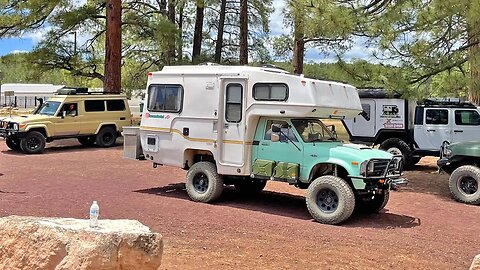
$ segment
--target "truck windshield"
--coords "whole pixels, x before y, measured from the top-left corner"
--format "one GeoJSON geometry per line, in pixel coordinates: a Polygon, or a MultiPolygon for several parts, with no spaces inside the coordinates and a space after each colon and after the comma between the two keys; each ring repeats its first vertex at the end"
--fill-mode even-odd
{"type": "Polygon", "coordinates": [[[43,103],[39,110],[38,110],[37,114],[53,116],[56,112],[60,104],[60,102],[50,101],[46,101],[48,102],[43,103]]]}
{"type": "Polygon", "coordinates": [[[292,119],[292,122],[295,128],[305,142],[333,141],[337,141],[336,136],[332,134],[332,133],[320,120],[316,119],[292,119]]]}

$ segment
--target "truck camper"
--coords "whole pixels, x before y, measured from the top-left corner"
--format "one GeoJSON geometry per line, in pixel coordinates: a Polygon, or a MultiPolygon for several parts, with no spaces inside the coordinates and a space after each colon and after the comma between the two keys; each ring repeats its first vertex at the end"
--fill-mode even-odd
{"type": "MultiPolygon", "coordinates": [[[[225,185],[233,185],[241,192],[260,192],[269,180],[285,182],[307,190],[306,203],[309,211],[315,220],[322,223],[333,224],[341,223],[350,217],[355,208],[366,212],[377,212],[385,206],[389,197],[389,190],[405,183],[402,174],[402,159],[384,151],[372,149],[363,145],[345,144],[337,139],[334,126],[326,126],[320,119],[334,119],[353,118],[363,110],[355,87],[346,84],[317,80],[291,74],[279,69],[267,67],[205,65],[201,66],[166,66],[162,71],[149,73],[144,112],[138,132],[139,140],[131,140],[132,144],[141,143],[144,158],[153,162],[154,166],[161,165],[175,166],[187,170],[186,188],[189,196],[193,201],[210,202],[218,199],[225,185]]],[[[125,145],[125,151],[140,148],[125,145]]]]}

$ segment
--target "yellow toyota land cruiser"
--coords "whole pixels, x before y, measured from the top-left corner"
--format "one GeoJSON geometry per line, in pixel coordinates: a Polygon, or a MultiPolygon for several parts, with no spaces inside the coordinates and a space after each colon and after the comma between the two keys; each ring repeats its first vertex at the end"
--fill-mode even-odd
{"type": "Polygon", "coordinates": [[[99,92],[88,92],[88,88],[63,88],[41,105],[31,114],[13,117],[0,118],[0,136],[6,139],[7,146],[13,150],[21,150],[25,153],[32,154],[41,153],[45,149],[46,143],[54,140],[70,138],[77,138],[81,144],[90,146],[95,144],[101,147],[109,147],[114,145],[124,126],[131,126],[131,115],[126,96],[117,94],[106,94],[99,92]]]}

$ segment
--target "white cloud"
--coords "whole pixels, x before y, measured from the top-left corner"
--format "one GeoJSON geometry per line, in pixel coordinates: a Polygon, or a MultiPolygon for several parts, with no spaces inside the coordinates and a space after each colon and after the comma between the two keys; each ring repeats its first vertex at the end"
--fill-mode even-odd
{"type": "Polygon", "coordinates": [[[44,40],[46,33],[52,28],[49,26],[42,28],[32,31],[27,32],[21,37],[24,39],[31,39],[34,44],[35,45],[44,40]]]}
{"type": "Polygon", "coordinates": [[[17,54],[28,53],[28,51],[24,50],[14,50],[10,52],[12,53],[10,54],[17,54]]]}

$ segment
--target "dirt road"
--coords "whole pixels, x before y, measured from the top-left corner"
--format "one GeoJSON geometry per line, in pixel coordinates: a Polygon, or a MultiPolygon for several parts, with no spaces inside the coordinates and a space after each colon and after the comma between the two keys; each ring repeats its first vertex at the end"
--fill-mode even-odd
{"type": "Polygon", "coordinates": [[[480,207],[461,204],[454,201],[448,192],[447,175],[435,173],[435,158],[425,158],[415,172],[406,173],[411,182],[409,186],[401,191],[393,193],[385,211],[379,214],[367,216],[355,216],[341,226],[324,225],[314,222],[307,211],[304,200],[304,192],[282,183],[268,183],[266,191],[257,196],[246,198],[236,193],[234,189],[227,189],[219,202],[211,205],[191,202],[188,198],[184,186],[185,171],[164,166],[153,170],[151,163],[122,159],[122,146],[109,149],[85,148],[72,140],[52,144],[44,154],[28,156],[8,150],[3,140],[0,140],[0,216],[23,215],[87,218],[89,207],[93,200],[98,200],[100,207],[100,217],[106,219],[137,219],[166,237],[163,269],[410,269],[467,269],[475,255],[480,253],[480,207]]]}

